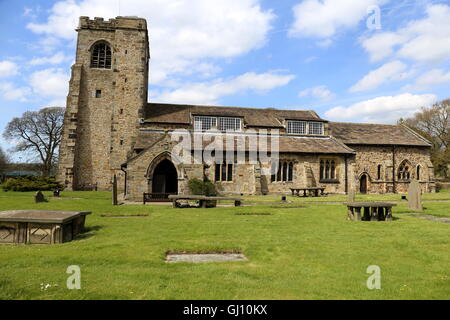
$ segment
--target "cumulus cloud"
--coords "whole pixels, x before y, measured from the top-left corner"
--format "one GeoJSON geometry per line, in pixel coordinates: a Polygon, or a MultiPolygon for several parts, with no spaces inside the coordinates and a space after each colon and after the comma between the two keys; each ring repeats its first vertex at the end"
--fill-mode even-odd
{"type": "Polygon", "coordinates": [[[264,92],[287,84],[295,77],[292,75],[286,75],[268,72],[259,74],[250,72],[234,78],[226,79],[220,79],[210,82],[192,83],[184,85],[177,89],[171,91],[167,90],[160,92],[153,91],[149,94],[152,96],[152,101],[157,101],[175,103],[208,104],[216,104],[219,98],[225,96],[238,93],[244,93],[248,91],[253,91],[264,92]]]}
{"type": "Polygon", "coordinates": [[[58,101],[58,103],[63,103],[63,107],[65,105],[64,101],[64,97],[66,97],[68,92],[69,75],[61,69],[55,68],[49,68],[32,73],[29,80],[30,86],[32,87],[33,93],[38,95],[44,98],[53,99],[53,101],[58,101]]]}
{"type": "Polygon", "coordinates": [[[437,85],[445,83],[450,83],[450,72],[445,73],[445,71],[441,69],[434,69],[423,74],[417,78],[414,84],[405,86],[403,89],[406,90],[421,90],[426,89],[434,85],[437,85]]]}
{"type": "Polygon", "coordinates": [[[334,98],[336,96],[326,87],[328,86],[321,85],[323,86],[318,86],[310,88],[304,90],[299,93],[299,97],[306,97],[311,96],[322,101],[328,101],[334,98]]]}
{"type": "Polygon", "coordinates": [[[431,105],[437,101],[437,96],[433,94],[414,95],[410,93],[407,93],[394,96],[383,96],[353,104],[349,106],[339,106],[328,110],[325,114],[326,117],[332,120],[347,120],[360,119],[364,122],[385,123],[393,123],[402,117],[404,118],[411,116],[422,107],[431,105]]]}
{"type": "Polygon", "coordinates": [[[60,64],[71,59],[72,58],[65,56],[64,52],[59,52],[49,57],[33,58],[29,63],[30,65],[35,66],[40,65],[51,64],[55,65],[60,64]]]}
{"type": "Polygon", "coordinates": [[[6,100],[13,101],[25,102],[28,101],[28,96],[31,92],[30,88],[26,87],[17,87],[13,84],[9,82],[2,82],[4,83],[0,83],[0,94],[1,98],[6,100]]]}
{"type": "MultiPolygon", "coordinates": [[[[293,7],[294,17],[295,19],[288,33],[291,37],[312,37],[325,39],[330,38],[340,31],[355,27],[367,16],[367,11],[370,6],[377,5],[381,5],[389,1],[386,0],[304,0],[293,7]]],[[[319,43],[330,45],[330,39],[326,42],[319,43]]]]}
{"type": "Polygon", "coordinates": [[[404,72],[407,68],[406,64],[402,63],[403,62],[397,60],[385,64],[379,68],[374,70],[370,72],[353,86],[348,90],[351,92],[358,92],[370,90],[378,88],[381,85],[387,82],[400,81],[409,77],[416,72],[413,70],[408,72],[404,72]]]}
{"type": "Polygon", "coordinates": [[[3,78],[13,76],[18,74],[18,71],[19,67],[13,62],[9,61],[5,60],[7,61],[0,61],[0,78],[3,78]]]}
{"type": "Polygon", "coordinates": [[[362,38],[361,43],[365,50],[369,53],[371,61],[379,61],[387,57],[394,55],[399,57],[421,62],[440,62],[448,59],[450,55],[450,6],[441,4],[436,5],[429,5],[426,10],[426,18],[412,21],[405,26],[394,32],[383,32],[367,38],[362,38]]]}
{"type": "MultiPolygon", "coordinates": [[[[152,83],[163,83],[171,74],[192,72],[193,66],[198,65],[201,59],[231,58],[244,54],[265,44],[268,32],[271,28],[271,23],[276,16],[269,10],[262,10],[258,0],[196,0],[171,2],[155,0],[128,0],[121,3],[121,16],[136,15],[147,19],[151,41],[155,45],[151,47],[152,59],[152,83]]],[[[117,7],[111,4],[111,0],[85,0],[77,2],[72,0],[58,1],[52,8],[46,23],[30,23],[26,26],[34,32],[52,38],[72,40],[77,36],[74,30],[78,24],[79,16],[96,16],[108,18],[117,16],[117,7]]]]}

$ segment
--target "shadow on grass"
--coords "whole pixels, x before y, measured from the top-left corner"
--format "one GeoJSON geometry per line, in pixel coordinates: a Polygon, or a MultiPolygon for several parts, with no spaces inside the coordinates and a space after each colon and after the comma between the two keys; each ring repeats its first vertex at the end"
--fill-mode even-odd
{"type": "Polygon", "coordinates": [[[88,239],[92,237],[98,233],[96,232],[100,230],[104,227],[97,225],[95,226],[93,226],[85,227],[83,233],[77,235],[75,239],[72,240],[74,241],[83,240],[88,239]]]}

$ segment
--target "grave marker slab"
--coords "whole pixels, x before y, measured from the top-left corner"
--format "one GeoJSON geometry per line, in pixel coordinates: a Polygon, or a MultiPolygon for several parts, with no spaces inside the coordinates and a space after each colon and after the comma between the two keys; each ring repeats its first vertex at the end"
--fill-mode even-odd
{"type": "Polygon", "coordinates": [[[419,211],[423,210],[421,194],[421,188],[420,183],[416,180],[412,180],[409,185],[408,192],[408,203],[409,209],[414,210],[419,210],[419,211]]]}

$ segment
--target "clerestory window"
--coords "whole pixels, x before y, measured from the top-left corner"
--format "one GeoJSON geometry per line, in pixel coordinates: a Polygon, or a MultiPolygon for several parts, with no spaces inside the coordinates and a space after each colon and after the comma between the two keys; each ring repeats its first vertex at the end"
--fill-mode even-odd
{"type": "Polygon", "coordinates": [[[231,117],[224,117],[202,116],[194,116],[194,126],[195,130],[206,131],[206,130],[217,129],[221,131],[241,131],[241,118],[231,117]]]}

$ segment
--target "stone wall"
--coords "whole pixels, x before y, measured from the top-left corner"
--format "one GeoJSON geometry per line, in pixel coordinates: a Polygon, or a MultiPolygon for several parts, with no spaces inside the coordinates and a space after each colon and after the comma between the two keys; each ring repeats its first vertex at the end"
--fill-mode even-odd
{"type": "Polygon", "coordinates": [[[404,161],[408,161],[411,178],[416,178],[417,168],[420,165],[420,179],[419,181],[422,186],[423,192],[435,192],[435,187],[433,171],[433,167],[430,159],[429,148],[395,146],[372,146],[350,145],[351,148],[357,151],[356,160],[353,173],[355,178],[354,183],[357,191],[359,191],[359,180],[364,173],[368,176],[368,193],[390,193],[394,192],[402,193],[406,193],[408,188],[409,182],[405,181],[399,181],[398,176],[399,165],[404,161]],[[378,177],[378,166],[380,166],[380,177],[378,177]]]}
{"type": "MultiPolygon", "coordinates": [[[[179,194],[189,193],[188,186],[188,180],[196,178],[201,180],[205,177],[215,183],[220,194],[229,195],[242,194],[246,195],[261,194],[287,194],[291,192],[289,188],[300,187],[325,187],[327,193],[346,193],[345,156],[333,155],[281,154],[280,161],[294,162],[293,182],[272,182],[270,174],[266,176],[261,174],[262,170],[270,168],[270,164],[252,164],[247,162],[243,164],[233,164],[233,181],[215,182],[215,165],[193,164],[177,164],[182,160],[172,159],[171,151],[177,142],[171,141],[170,135],[166,134],[163,139],[130,160],[127,165],[127,200],[141,201],[143,192],[152,192],[152,171],[159,162],[165,159],[171,160],[177,169],[179,194]],[[326,182],[320,181],[320,159],[333,159],[336,163],[336,182],[326,182]]],[[[348,188],[354,178],[350,176],[354,162],[353,156],[347,159],[348,175],[348,188]]]]}

